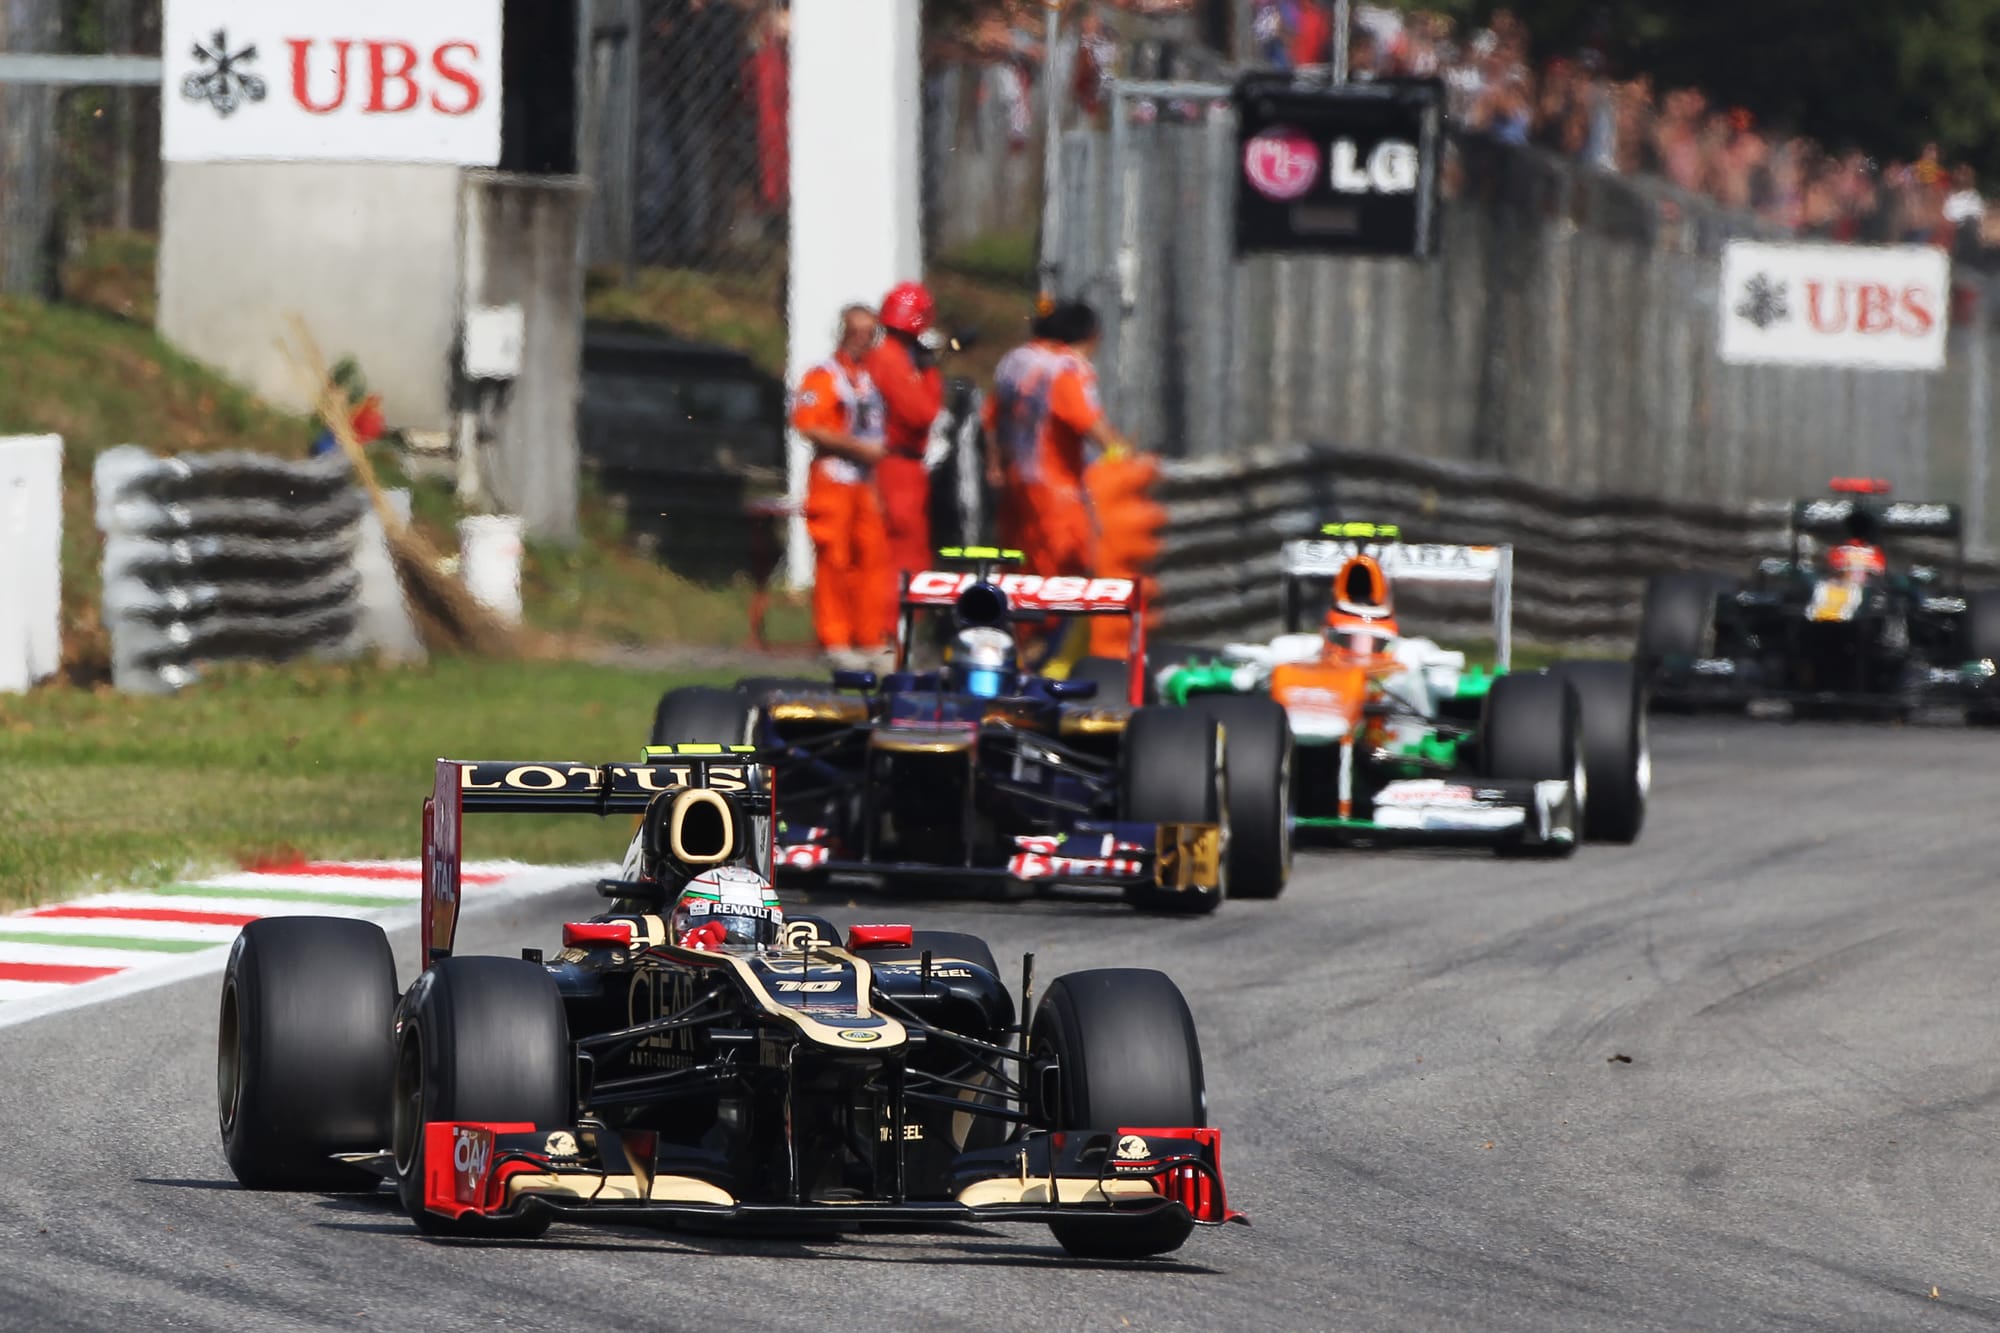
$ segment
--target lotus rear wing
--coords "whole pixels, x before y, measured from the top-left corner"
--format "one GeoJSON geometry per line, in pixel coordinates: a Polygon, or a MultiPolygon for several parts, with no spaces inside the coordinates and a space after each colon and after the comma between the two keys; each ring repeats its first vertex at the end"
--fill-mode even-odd
{"type": "Polygon", "coordinates": [[[424,801],[422,894],[420,900],[420,947],[422,967],[451,954],[461,900],[464,813],[532,813],[643,814],[656,795],[674,790],[699,789],[726,794],[761,833],[768,866],[771,848],[772,787],[770,766],[757,762],[750,746],[679,745],[648,747],[642,763],[597,765],[563,761],[468,761],[439,758],[436,762],[433,791],[424,801]]]}
{"type": "Polygon", "coordinates": [[[1325,530],[1332,535],[1284,543],[1280,557],[1284,582],[1284,611],[1286,632],[1301,631],[1309,583],[1333,579],[1353,556],[1367,554],[1376,560],[1393,587],[1397,585],[1492,586],[1492,625],[1497,667],[1505,671],[1511,661],[1513,554],[1511,545],[1462,545],[1402,542],[1398,528],[1389,525],[1335,524],[1325,530]]]}

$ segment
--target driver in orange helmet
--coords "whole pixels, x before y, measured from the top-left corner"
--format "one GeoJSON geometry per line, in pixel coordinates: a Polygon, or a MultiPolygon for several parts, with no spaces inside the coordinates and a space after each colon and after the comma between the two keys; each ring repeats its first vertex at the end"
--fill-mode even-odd
{"type": "Polygon", "coordinates": [[[1325,636],[1330,649],[1368,658],[1388,653],[1401,634],[1394,615],[1387,576],[1375,558],[1365,553],[1350,557],[1333,579],[1333,602],[1325,621],[1325,636]]]}
{"type": "Polygon", "coordinates": [[[932,351],[919,340],[935,326],[936,312],[934,299],[921,283],[901,282],[884,296],[878,319],[884,335],[863,364],[886,404],[885,455],[875,471],[888,535],[890,566],[905,575],[928,569],[932,556],[929,527],[929,480],[924,461],[934,423],[943,405],[943,381],[932,351]]]}

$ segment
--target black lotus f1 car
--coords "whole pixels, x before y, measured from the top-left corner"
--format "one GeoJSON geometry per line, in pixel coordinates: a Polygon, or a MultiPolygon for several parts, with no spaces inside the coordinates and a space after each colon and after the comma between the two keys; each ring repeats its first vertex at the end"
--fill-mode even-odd
{"type": "Polygon", "coordinates": [[[1057,884],[1115,887],[1142,910],[1187,913],[1211,912],[1226,896],[1275,898],[1288,879],[1291,857],[1290,732],[1283,709],[1269,699],[1214,700],[1192,708],[1144,706],[1144,609],[1138,585],[1124,578],[1047,578],[996,572],[1014,553],[977,547],[963,556],[969,568],[925,571],[910,578],[902,594],[897,670],[879,678],[872,672],[835,672],[831,682],[745,680],[737,689],[683,688],[668,692],[658,705],[653,736],[752,743],[777,772],[780,875],[797,884],[837,876],[884,886],[918,885],[1009,894],[1057,884]],[[1024,669],[1018,633],[1109,614],[1131,618],[1129,662],[1084,658],[1095,677],[1055,679],[1024,669]],[[1098,691],[1115,666],[1125,697],[1099,701],[1098,691]],[[984,645],[995,654],[989,665],[971,661],[984,645]]]}
{"type": "Polygon", "coordinates": [[[1830,497],[1800,499],[1791,506],[1789,553],[1763,560],[1748,580],[1711,572],[1678,572],[1653,577],[1646,592],[1635,654],[1656,703],[1672,707],[1737,706],[1759,699],[1787,700],[1797,710],[1906,714],[1924,703],[1962,703],[1969,722],[2000,724],[2000,590],[1967,588],[1964,578],[1964,524],[1958,505],[1891,501],[1886,483],[1870,479],[1835,479],[1830,497]],[[1894,562],[1879,541],[1908,538],[1915,560],[1894,562]]]}
{"type": "MultiPolygon", "coordinates": [[[[1199,1042],[1183,996],[1163,973],[1128,968],[1073,973],[1052,981],[1022,1023],[989,947],[973,935],[856,925],[842,938],[826,921],[761,909],[772,935],[748,947],[675,934],[670,906],[693,902],[702,878],[675,882],[691,868],[732,866],[733,881],[767,884],[772,854],[769,771],[746,755],[700,746],[650,752],[642,765],[439,761],[425,820],[422,974],[399,995],[389,943],[377,925],[345,919],[281,917],[247,925],[231,953],[222,994],[218,1084],[223,1147],[238,1181],[252,1189],[346,1191],[392,1182],[406,1212],[423,1232],[474,1237],[536,1236],[555,1219],[801,1228],[1015,1221],[1044,1223],[1077,1256],[1142,1257],[1176,1250],[1196,1227],[1241,1219],[1225,1204],[1217,1131],[1207,1127],[1199,1042]],[[610,910],[564,927],[560,953],[478,958],[455,952],[462,811],[645,813],[622,877],[600,884],[610,910]]],[[[1033,1000],[1032,956],[1023,961],[1022,1015],[1033,1000]]]]}

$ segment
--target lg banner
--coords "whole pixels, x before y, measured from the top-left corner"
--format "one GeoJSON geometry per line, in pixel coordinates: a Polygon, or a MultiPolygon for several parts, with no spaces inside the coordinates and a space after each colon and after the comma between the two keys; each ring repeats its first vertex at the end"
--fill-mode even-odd
{"type": "Polygon", "coordinates": [[[499,159],[501,127],[501,0],[343,0],[167,0],[164,19],[163,158],[176,161],[279,160],[397,162],[493,166],[499,159]]]}
{"type": "Polygon", "coordinates": [[[1921,246],[1890,247],[1731,241],[1725,248],[1722,265],[1720,356],[1730,364],[1788,364],[1938,371],[1944,369],[1950,292],[1948,258],[1942,250],[1921,246]]]}
{"type": "Polygon", "coordinates": [[[1266,251],[1426,257],[1435,252],[1443,86],[1435,81],[1392,81],[1334,86],[1252,76],[1238,85],[1235,96],[1239,128],[1236,233],[1237,253],[1266,251]]]}

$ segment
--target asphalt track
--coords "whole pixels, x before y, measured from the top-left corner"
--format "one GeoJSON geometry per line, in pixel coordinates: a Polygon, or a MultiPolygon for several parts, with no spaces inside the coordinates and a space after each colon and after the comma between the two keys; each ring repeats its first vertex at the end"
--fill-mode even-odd
{"type": "MultiPolygon", "coordinates": [[[[1953,1328],[2000,1324],[2000,1059],[2000,897],[1993,850],[2000,827],[2000,737],[1937,729],[1678,720],[1656,727],[1656,802],[1643,843],[1551,864],[1421,852],[1312,855],[1278,904],[1233,903],[1204,923],[1140,919],[1117,907],[1069,902],[888,911],[822,906],[833,917],[906,917],[986,933],[1001,956],[1035,949],[1042,975],[1118,961],[1161,966],[1179,978],[1200,1024],[1232,1198],[1255,1226],[1200,1233],[1171,1262],[1075,1264],[1033,1227],[753,1243],[565,1226],[528,1245],[480,1246],[420,1239],[387,1201],[249,1194],[233,1187],[217,1143],[213,1107],[214,978],[202,978],[0,1031],[0,1326],[8,1329],[417,1327],[698,1329],[1953,1328]]],[[[593,901],[575,893],[504,906],[468,922],[468,943],[497,953],[552,939],[555,924],[593,901]]]]}

